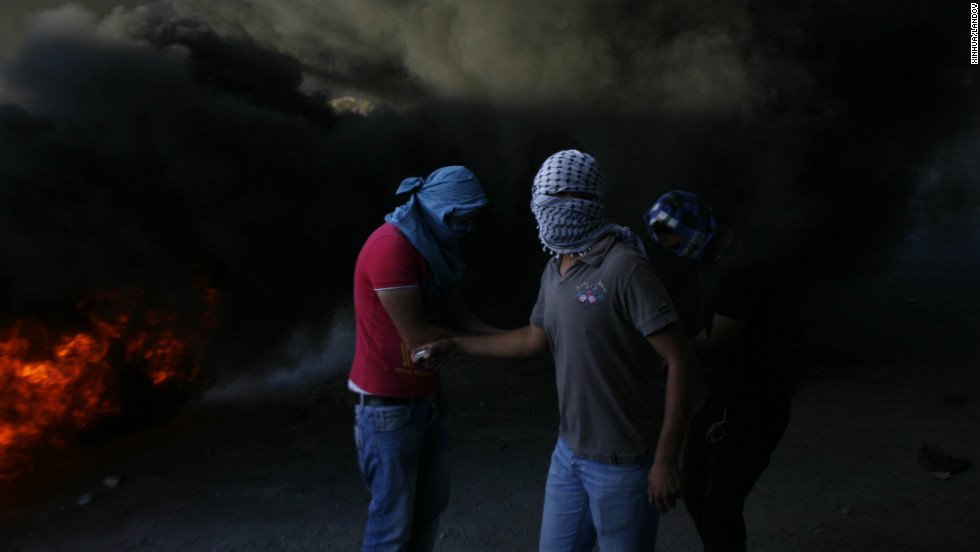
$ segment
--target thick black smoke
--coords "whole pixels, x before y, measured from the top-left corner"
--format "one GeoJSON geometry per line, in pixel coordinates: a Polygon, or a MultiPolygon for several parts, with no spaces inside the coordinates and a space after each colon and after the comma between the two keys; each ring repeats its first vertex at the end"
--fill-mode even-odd
{"type": "MultiPolygon", "coordinates": [[[[641,213],[659,194],[686,188],[708,197],[721,217],[758,243],[759,250],[799,266],[801,274],[863,272],[883,266],[907,235],[917,215],[923,170],[939,166],[941,183],[927,188],[953,200],[930,204],[938,217],[977,217],[978,73],[969,63],[967,8],[939,14],[934,6],[887,14],[858,8],[749,2],[737,10],[738,25],[723,27],[725,11],[706,2],[707,27],[688,9],[655,14],[638,3],[620,2],[639,21],[661,22],[643,49],[644,29],[634,25],[618,35],[612,22],[629,17],[580,6],[568,26],[578,31],[594,20],[580,52],[599,50],[615,67],[595,67],[578,59],[560,79],[556,58],[511,59],[519,73],[511,80],[489,56],[476,55],[470,33],[435,49],[408,41],[379,56],[339,27],[353,12],[334,18],[336,38],[308,48],[309,36],[279,37],[281,45],[247,23],[215,19],[220,3],[200,17],[159,6],[117,12],[103,21],[74,7],[47,15],[15,55],[2,80],[7,103],[0,106],[0,242],[2,305],[8,318],[71,302],[98,287],[137,284],[163,296],[179,296],[195,273],[207,273],[222,294],[220,329],[208,363],[216,378],[254,372],[279,363],[296,335],[326,335],[334,313],[350,306],[352,267],[362,241],[396,204],[393,193],[401,179],[451,164],[466,164],[480,176],[492,201],[475,232],[463,244],[471,269],[467,295],[475,310],[501,325],[523,324],[534,298],[543,257],[528,207],[530,181],[543,159],[556,150],[575,147],[596,155],[607,177],[609,215],[641,232],[641,213]],[[370,116],[336,114],[326,101],[357,86],[379,104],[370,116]],[[720,65],[704,61],[721,50],[738,70],[720,80],[698,72],[720,65]],[[468,53],[426,73],[424,53],[454,52],[453,45],[468,53]],[[555,103],[527,92],[537,70],[546,89],[565,91],[555,103]],[[566,87],[581,84],[581,97],[566,87]]],[[[495,21],[524,21],[500,7],[495,21]]],[[[447,12],[451,22],[467,13],[462,8],[447,12]]],[[[509,33],[494,32],[492,41],[505,41],[509,33]]],[[[406,34],[392,26],[389,36],[406,34]]]]}

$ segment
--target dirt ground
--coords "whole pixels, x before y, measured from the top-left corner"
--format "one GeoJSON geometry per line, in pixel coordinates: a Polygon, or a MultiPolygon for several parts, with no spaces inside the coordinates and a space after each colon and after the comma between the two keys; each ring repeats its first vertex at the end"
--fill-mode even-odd
{"type": "MultiPolygon", "coordinates": [[[[931,262],[906,265],[846,293],[832,281],[812,295],[832,298],[801,307],[802,340],[795,347],[793,414],[787,434],[746,504],[750,551],[974,551],[980,543],[980,352],[980,303],[976,264],[931,262]],[[923,443],[975,465],[944,480],[917,460],[923,443]]],[[[352,408],[342,377],[335,377],[242,400],[213,398],[192,404],[171,421],[119,439],[66,449],[38,466],[32,475],[0,490],[0,552],[170,551],[357,551],[369,498],[356,465],[352,433],[352,408]]],[[[482,360],[458,361],[445,371],[445,386],[453,414],[453,496],[441,527],[437,551],[535,551],[547,467],[557,428],[553,370],[546,359],[514,363],[482,360]]],[[[663,516],[657,550],[694,551],[701,548],[684,509],[663,516]]]]}

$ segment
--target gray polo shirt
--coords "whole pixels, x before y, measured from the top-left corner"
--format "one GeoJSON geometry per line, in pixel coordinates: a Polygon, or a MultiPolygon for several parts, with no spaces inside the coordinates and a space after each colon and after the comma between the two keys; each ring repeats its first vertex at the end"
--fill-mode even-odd
{"type": "Polygon", "coordinates": [[[530,322],[547,333],[555,362],[560,415],[559,433],[574,454],[597,461],[625,463],[651,457],[655,452],[664,410],[664,385],[658,357],[645,337],[677,320],[676,310],[654,268],[645,257],[610,234],[600,240],[563,275],[559,275],[560,259],[552,259],[545,268],[537,301],[533,309],[530,322]]]}

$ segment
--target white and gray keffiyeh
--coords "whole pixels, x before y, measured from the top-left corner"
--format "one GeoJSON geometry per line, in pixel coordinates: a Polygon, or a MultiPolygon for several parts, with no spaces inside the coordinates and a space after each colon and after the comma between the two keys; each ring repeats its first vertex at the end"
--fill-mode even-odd
{"type": "Polygon", "coordinates": [[[615,231],[617,237],[638,251],[645,254],[641,241],[627,228],[606,220],[603,204],[603,178],[596,161],[592,156],[577,150],[564,150],[551,155],[542,165],[533,181],[531,208],[538,224],[539,238],[546,249],[556,255],[586,252],[600,237],[615,231]],[[596,201],[570,197],[556,197],[552,195],[561,192],[578,192],[596,196],[596,201]]]}

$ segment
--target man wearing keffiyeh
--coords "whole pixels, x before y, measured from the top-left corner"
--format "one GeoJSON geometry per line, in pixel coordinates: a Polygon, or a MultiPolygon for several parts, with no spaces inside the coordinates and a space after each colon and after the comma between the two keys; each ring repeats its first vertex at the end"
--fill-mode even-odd
{"type": "Polygon", "coordinates": [[[613,232],[620,239],[644,255],[642,243],[629,229],[613,223],[605,218],[603,200],[603,178],[593,157],[576,150],[566,150],[551,156],[536,175],[532,187],[531,210],[538,222],[539,238],[547,250],[557,254],[580,254],[585,251],[601,237],[613,232]]]}
{"type": "Polygon", "coordinates": [[[745,498],[770,461],[770,457],[788,427],[790,400],[785,378],[786,360],[783,354],[783,326],[777,287],[783,280],[775,263],[750,250],[745,242],[736,241],[733,229],[717,222],[712,208],[697,195],[686,191],[672,191],[662,195],[643,216],[652,239],[679,258],[697,260],[697,297],[679,297],[696,305],[697,320],[684,321],[695,336],[693,341],[709,390],[708,398],[693,416],[686,442],[683,466],[686,507],[694,521],[706,552],[744,552],[746,535],[743,511],[745,498]]]}
{"type": "Polygon", "coordinates": [[[447,403],[440,391],[439,370],[417,367],[409,354],[412,348],[428,341],[467,332],[497,331],[466,310],[458,285],[466,268],[459,255],[458,240],[472,228],[478,212],[488,203],[480,183],[471,171],[460,165],[440,168],[425,178],[416,177],[405,179],[395,194],[407,196],[407,201],[385,217],[386,221],[366,241],[358,257],[354,277],[354,300],[357,332],[355,354],[347,386],[357,395],[355,434],[359,465],[372,497],[364,537],[363,550],[432,550],[440,512],[447,506],[449,495],[449,416],[447,403]]]}
{"type": "Polygon", "coordinates": [[[427,361],[455,353],[503,358],[533,356],[551,348],[555,362],[560,415],[559,438],[553,453],[546,488],[540,543],[540,551],[591,551],[597,542],[601,550],[642,551],[653,550],[660,513],[675,507],[682,485],[678,459],[689,414],[696,362],[693,349],[681,330],[675,307],[633,232],[606,219],[602,203],[604,192],[602,173],[593,157],[577,150],[564,150],[545,160],[533,181],[531,209],[538,224],[539,240],[554,255],[544,268],[537,302],[526,327],[495,335],[454,337],[418,348],[427,361]],[[657,353],[670,366],[665,391],[657,353]]]}

